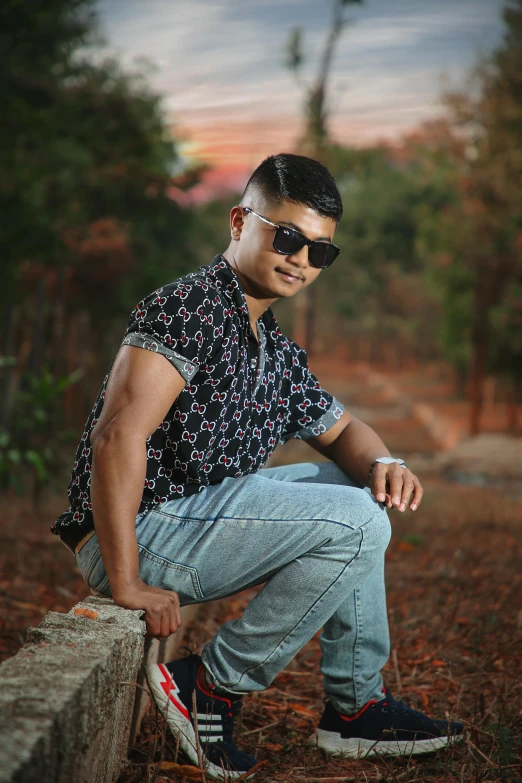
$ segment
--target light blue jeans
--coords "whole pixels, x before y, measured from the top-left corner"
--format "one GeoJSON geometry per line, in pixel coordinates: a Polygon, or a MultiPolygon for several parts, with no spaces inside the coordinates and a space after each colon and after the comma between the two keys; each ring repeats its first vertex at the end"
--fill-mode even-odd
{"type": "MultiPolygon", "coordinates": [[[[228,478],[192,496],[169,501],[137,516],[136,524],[141,578],[148,584],[178,592],[181,605],[219,599],[265,582],[239,618],[225,623],[204,647],[201,655],[218,692],[239,694],[266,688],[320,628],[321,668],[325,694],[339,711],[348,715],[356,713],[368,700],[383,698],[381,670],[390,655],[384,576],[384,555],[391,533],[387,512],[367,488],[361,489],[333,462],[309,462],[270,468],[238,478],[228,478]]],[[[95,534],[76,555],[77,563],[88,584],[108,597],[112,595],[95,534]]]]}

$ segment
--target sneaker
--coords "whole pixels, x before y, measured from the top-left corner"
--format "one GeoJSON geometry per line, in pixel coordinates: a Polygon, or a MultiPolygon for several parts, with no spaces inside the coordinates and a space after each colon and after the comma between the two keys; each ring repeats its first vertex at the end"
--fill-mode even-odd
{"type": "Polygon", "coordinates": [[[434,720],[417,710],[410,708],[402,702],[395,700],[388,688],[383,688],[386,697],[381,700],[370,700],[354,717],[341,715],[328,700],[315,734],[308,741],[334,755],[342,754],[351,758],[360,758],[374,755],[407,756],[433,752],[453,742],[462,740],[465,735],[463,723],[443,720],[434,720]]]}
{"type": "Polygon", "coordinates": [[[207,774],[217,780],[232,780],[248,772],[256,763],[255,759],[238,749],[233,739],[234,718],[241,705],[241,697],[230,699],[204,690],[200,683],[200,675],[203,665],[200,655],[192,654],[184,658],[167,663],[146,665],[146,678],[155,702],[174,735],[179,738],[179,746],[194,765],[199,766],[196,731],[198,735],[201,751],[207,774]],[[193,710],[193,694],[196,690],[196,716],[193,710]]]}

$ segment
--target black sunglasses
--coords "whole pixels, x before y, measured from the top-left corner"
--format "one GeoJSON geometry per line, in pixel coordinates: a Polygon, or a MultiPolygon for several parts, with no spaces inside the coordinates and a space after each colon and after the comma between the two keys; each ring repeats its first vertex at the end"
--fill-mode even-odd
{"type": "Polygon", "coordinates": [[[273,240],[273,247],[279,254],[289,255],[296,253],[306,245],[308,246],[308,259],[310,264],[316,268],[325,268],[331,265],[340,252],[340,248],[330,242],[310,240],[299,231],[295,229],[276,224],[247,207],[241,207],[244,211],[252,213],[262,220],[276,229],[273,240]]]}

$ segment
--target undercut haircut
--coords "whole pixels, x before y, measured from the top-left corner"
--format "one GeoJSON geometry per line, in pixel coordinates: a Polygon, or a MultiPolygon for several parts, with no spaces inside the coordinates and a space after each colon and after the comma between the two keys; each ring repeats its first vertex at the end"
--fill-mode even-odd
{"type": "Polygon", "coordinates": [[[341,196],[334,180],[327,168],[317,160],[305,156],[289,153],[280,153],[266,158],[253,172],[245,188],[240,202],[240,206],[248,206],[255,209],[265,205],[277,205],[284,200],[308,206],[322,216],[333,218],[338,225],[343,213],[343,206],[341,196]]]}

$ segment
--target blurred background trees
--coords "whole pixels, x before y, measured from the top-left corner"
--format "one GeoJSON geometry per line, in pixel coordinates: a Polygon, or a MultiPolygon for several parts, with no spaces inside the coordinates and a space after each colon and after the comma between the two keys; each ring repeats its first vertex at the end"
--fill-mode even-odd
{"type": "Polygon", "coordinates": [[[113,324],[120,325],[135,303],[162,281],[178,276],[192,267],[195,260],[190,247],[191,215],[166,195],[179,158],[159,101],[141,76],[123,73],[113,59],[96,62],[91,53],[98,42],[93,0],[51,0],[45,4],[8,0],[0,11],[0,47],[4,64],[2,71],[3,119],[0,129],[0,207],[4,218],[0,235],[3,275],[0,299],[2,318],[2,348],[6,361],[1,368],[1,480],[10,483],[31,466],[25,464],[27,453],[34,453],[57,435],[57,428],[80,430],[99,384],[100,374],[114,352],[113,324]],[[40,397],[44,376],[75,380],[85,373],[83,384],[61,383],[53,388],[65,397],[58,407],[40,397]],[[26,406],[42,419],[39,427],[27,424],[26,406]],[[32,388],[33,399],[22,401],[32,388]],[[20,441],[20,425],[26,433],[20,441]]]}
{"type": "Polygon", "coordinates": [[[517,323],[520,325],[522,258],[522,3],[518,0],[504,9],[506,32],[503,44],[489,59],[480,63],[474,74],[475,90],[449,93],[445,100],[450,113],[452,135],[465,141],[449,158],[450,186],[456,195],[439,216],[427,218],[429,239],[425,244],[427,266],[438,286],[443,306],[441,317],[442,345],[449,357],[468,373],[470,402],[470,433],[479,432],[485,376],[489,372],[501,374],[508,382],[513,418],[519,398],[522,356],[517,323]]]}
{"type": "MultiPolygon", "coordinates": [[[[477,64],[468,88],[443,95],[446,118],[426,123],[396,146],[381,145],[373,149],[342,149],[328,141],[326,85],[333,48],[346,22],[342,14],[349,2],[335,1],[332,25],[321,59],[317,84],[307,88],[301,149],[314,149],[338,180],[346,210],[335,236],[344,251],[337,264],[317,279],[311,301],[304,307],[308,329],[302,329],[300,311],[295,328],[310,354],[323,350],[316,312],[321,313],[320,324],[346,340],[350,357],[374,361],[386,354],[397,365],[407,356],[422,361],[441,354],[453,364],[460,387],[470,398],[470,434],[479,433],[485,379],[488,373],[500,376],[507,384],[511,426],[516,429],[516,405],[521,402],[520,383],[522,360],[519,335],[522,246],[522,1],[509,2],[503,13],[506,29],[503,44],[488,58],[477,64]]],[[[297,72],[302,63],[303,32],[297,27],[288,40],[288,64],[297,72]]]]}
{"type": "MultiPolygon", "coordinates": [[[[329,131],[329,118],[332,112],[332,105],[328,90],[328,84],[336,47],[348,23],[348,19],[345,9],[350,6],[361,5],[364,0],[333,0],[330,25],[322,48],[314,81],[308,84],[302,84],[302,68],[305,58],[304,29],[297,25],[289,34],[286,52],[286,65],[294,74],[304,92],[303,105],[303,128],[302,133],[296,144],[296,152],[308,156],[325,163],[328,151],[332,144],[329,131]]],[[[318,305],[317,286],[312,286],[305,289],[293,298],[293,317],[292,328],[294,339],[308,351],[309,355],[313,353],[318,317],[318,305]]]]}
{"type": "MultiPolygon", "coordinates": [[[[2,328],[0,443],[0,484],[24,486],[28,476],[39,486],[68,467],[77,439],[123,332],[126,318],[138,300],[151,290],[208,261],[228,244],[228,211],[240,194],[202,204],[178,197],[197,183],[201,168],[186,169],[160,99],[149,86],[146,69],[125,72],[116,60],[101,57],[95,0],[50,0],[44,4],[7,0],[0,9],[0,49],[2,56],[3,121],[0,127],[0,204],[4,218],[0,232],[3,278],[0,293],[2,328]]],[[[470,432],[479,432],[485,378],[497,379],[507,405],[506,428],[516,432],[522,365],[522,0],[507,3],[504,13],[505,36],[501,47],[476,67],[471,86],[445,95],[445,116],[424,124],[395,143],[363,148],[340,147],[329,136],[328,74],[350,8],[360,0],[332,0],[331,24],[320,54],[315,81],[303,85],[303,129],[295,149],[324,160],[339,184],[346,210],[335,237],[343,253],[331,269],[323,271],[314,285],[314,306],[296,321],[283,300],[273,306],[284,330],[305,346],[311,356],[328,351],[342,361],[365,362],[392,370],[437,359],[453,368],[459,392],[470,399],[470,432]]],[[[301,79],[304,29],[289,30],[286,65],[301,79]]]]}

